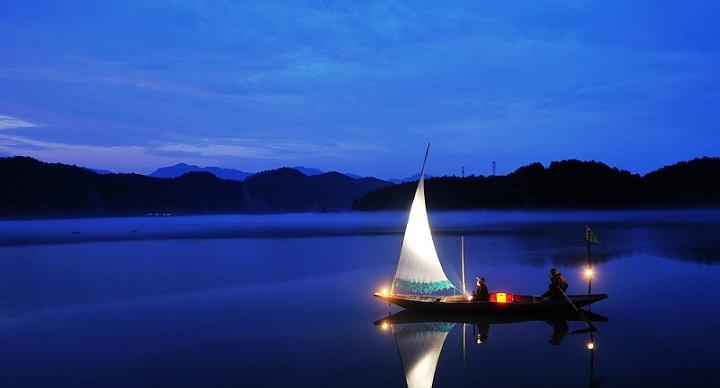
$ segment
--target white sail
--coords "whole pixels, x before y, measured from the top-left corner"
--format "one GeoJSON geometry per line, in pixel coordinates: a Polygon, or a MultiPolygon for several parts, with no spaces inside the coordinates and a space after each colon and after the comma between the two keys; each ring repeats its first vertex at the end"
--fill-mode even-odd
{"type": "Polygon", "coordinates": [[[393,290],[398,288],[419,293],[431,293],[447,289],[455,288],[448,279],[443,270],[434,244],[428,220],[424,190],[424,173],[427,150],[410,212],[404,236],[397,269],[393,283],[393,290]]]}
{"type": "Polygon", "coordinates": [[[454,327],[453,323],[427,323],[402,325],[395,330],[395,336],[408,388],[432,388],[437,365],[442,348],[450,330],[454,327]]]}

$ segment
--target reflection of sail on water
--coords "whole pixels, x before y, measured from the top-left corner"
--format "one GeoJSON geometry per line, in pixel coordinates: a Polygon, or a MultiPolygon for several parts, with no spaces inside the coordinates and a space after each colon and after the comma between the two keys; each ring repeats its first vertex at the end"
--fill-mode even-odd
{"type": "Polygon", "coordinates": [[[454,327],[454,323],[447,323],[433,322],[431,323],[419,323],[395,326],[394,331],[396,341],[407,383],[408,388],[428,388],[432,387],[436,368],[443,345],[450,330],[454,327]]]}
{"type": "Polygon", "coordinates": [[[418,293],[431,293],[447,289],[455,288],[443,271],[432,237],[427,215],[424,188],[424,173],[427,150],[420,174],[418,184],[411,208],[404,236],[398,265],[393,284],[393,289],[396,287],[418,293]]]}

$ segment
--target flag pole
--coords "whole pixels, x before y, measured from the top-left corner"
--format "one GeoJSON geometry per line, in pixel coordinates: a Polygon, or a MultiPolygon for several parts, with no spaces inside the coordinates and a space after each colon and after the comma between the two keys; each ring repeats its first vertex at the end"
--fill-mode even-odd
{"type": "Polygon", "coordinates": [[[586,271],[586,275],[588,279],[588,295],[591,295],[592,279],[593,275],[593,268],[591,250],[591,243],[599,243],[599,241],[590,228],[589,225],[586,225],[586,231],[585,236],[587,247],[587,254],[588,264],[586,271]]]}

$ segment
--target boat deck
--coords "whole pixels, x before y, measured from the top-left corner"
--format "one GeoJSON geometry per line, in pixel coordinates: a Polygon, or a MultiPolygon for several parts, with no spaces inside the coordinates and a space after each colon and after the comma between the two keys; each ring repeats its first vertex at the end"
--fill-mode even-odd
{"type": "MultiPolygon", "coordinates": [[[[429,295],[391,294],[374,293],[374,296],[380,299],[407,309],[418,310],[423,310],[475,312],[488,311],[560,311],[575,310],[566,298],[553,299],[536,296],[505,294],[506,299],[500,298],[495,294],[491,294],[491,301],[473,301],[462,295],[433,296],[429,295]]],[[[593,294],[589,295],[567,295],[576,307],[585,306],[607,298],[607,294],[593,294]]]]}

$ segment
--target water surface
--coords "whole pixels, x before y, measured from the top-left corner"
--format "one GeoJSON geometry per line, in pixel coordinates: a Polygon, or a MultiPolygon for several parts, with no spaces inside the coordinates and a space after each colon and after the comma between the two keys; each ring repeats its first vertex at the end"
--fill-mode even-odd
{"type": "MultiPolygon", "coordinates": [[[[373,322],[401,309],[374,300],[370,293],[388,283],[395,269],[406,215],[399,213],[354,213],[250,216],[164,217],[0,222],[0,384],[4,386],[358,386],[407,386],[393,330],[384,330],[373,322]]],[[[467,274],[486,276],[491,290],[533,294],[542,292],[548,282],[545,273],[551,265],[563,270],[574,294],[588,291],[580,272],[586,259],[584,226],[589,223],[604,243],[592,249],[598,272],[592,289],[611,295],[592,310],[609,318],[594,336],[593,378],[604,386],[720,386],[717,374],[720,318],[720,211],[659,212],[459,212],[430,214],[442,263],[452,281],[459,283],[459,235],[466,235],[467,274]]],[[[553,327],[544,321],[490,325],[487,340],[477,346],[472,327],[466,327],[466,351],[463,355],[462,325],[450,326],[434,375],[434,386],[589,386],[591,353],[586,349],[588,334],[567,335],[557,344],[551,343],[553,327]]],[[[567,322],[571,331],[585,327],[581,322],[567,322]]]]}

